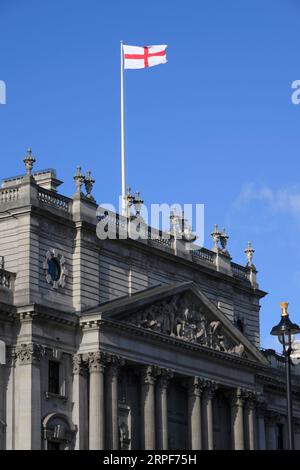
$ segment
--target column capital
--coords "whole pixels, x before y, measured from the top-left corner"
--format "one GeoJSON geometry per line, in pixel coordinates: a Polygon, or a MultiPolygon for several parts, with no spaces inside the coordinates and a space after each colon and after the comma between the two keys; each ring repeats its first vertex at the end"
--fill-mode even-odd
{"type": "Polygon", "coordinates": [[[154,385],[157,378],[159,374],[159,368],[156,366],[149,365],[144,367],[143,368],[141,371],[141,380],[143,385],[154,385]]]}
{"type": "Polygon", "coordinates": [[[88,371],[88,364],[86,360],[85,361],[82,354],[74,354],[72,357],[73,374],[77,374],[79,375],[86,376],[88,371]]]}
{"type": "Polygon", "coordinates": [[[245,394],[245,404],[246,408],[250,410],[254,410],[257,405],[257,403],[259,395],[256,391],[246,390],[244,396],[245,394]]]}
{"type": "Polygon", "coordinates": [[[191,396],[198,396],[200,397],[205,389],[206,383],[205,379],[203,379],[199,377],[193,377],[188,380],[188,394],[191,396]]]}
{"type": "Polygon", "coordinates": [[[41,359],[45,353],[45,349],[42,345],[34,343],[26,344],[22,343],[16,347],[16,356],[20,365],[26,365],[35,363],[39,363],[41,359]]]}
{"type": "Polygon", "coordinates": [[[266,413],[267,404],[266,403],[266,399],[261,395],[259,395],[256,402],[256,408],[257,416],[260,417],[264,417],[266,413]]]}
{"type": "Polygon", "coordinates": [[[249,408],[254,408],[255,407],[258,396],[257,392],[253,390],[247,390],[246,388],[238,387],[235,392],[231,395],[232,405],[233,406],[242,406],[246,405],[249,408]]]}
{"type": "Polygon", "coordinates": [[[106,353],[105,356],[105,363],[108,368],[108,373],[111,375],[117,376],[118,375],[119,369],[125,365],[125,360],[121,357],[117,355],[106,353]]]}
{"type": "Polygon", "coordinates": [[[85,358],[87,361],[90,373],[97,372],[104,372],[104,370],[106,362],[106,354],[101,351],[96,351],[94,352],[89,352],[85,358]]]}
{"type": "Polygon", "coordinates": [[[170,369],[166,369],[160,368],[155,372],[155,375],[158,380],[158,382],[162,389],[163,388],[168,388],[169,382],[174,376],[174,372],[170,369]]]}
{"type": "Polygon", "coordinates": [[[215,393],[218,388],[218,384],[215,381],[207,379],[201,379],[205,381],[203,383],[205,396],[209,399],[213,397],[215,393]]]}

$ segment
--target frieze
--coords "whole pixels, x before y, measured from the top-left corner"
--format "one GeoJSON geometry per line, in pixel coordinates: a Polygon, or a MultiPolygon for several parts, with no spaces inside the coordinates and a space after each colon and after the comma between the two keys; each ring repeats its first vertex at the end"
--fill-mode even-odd
{"type": "Polygon", "coordinates": [[[175,296],[169,299],[152,304],[151,306],[130,316],[128,319],[133,325],[152,331],[162,333],[171,337],[210,348],[218,351],[236,355],[241,357],[245,357],[244,346],[240,343],[236,345],[228,335],[227,335],[221,322],[210,315],[203,312],[199,306],[186,294],[183,296],[175,296]]]}

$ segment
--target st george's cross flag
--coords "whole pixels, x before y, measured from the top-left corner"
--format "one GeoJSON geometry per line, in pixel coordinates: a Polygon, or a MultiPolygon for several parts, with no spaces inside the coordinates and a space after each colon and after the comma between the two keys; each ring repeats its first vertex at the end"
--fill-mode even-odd
{"type": "Polygon", "coordinates": [[[135,46],[123,45],[124,59],[124,69],[135,69],[146,68],[161,64],[167,63],[166,51],[167,45],[159,45],[140,47],[135,46]]]}

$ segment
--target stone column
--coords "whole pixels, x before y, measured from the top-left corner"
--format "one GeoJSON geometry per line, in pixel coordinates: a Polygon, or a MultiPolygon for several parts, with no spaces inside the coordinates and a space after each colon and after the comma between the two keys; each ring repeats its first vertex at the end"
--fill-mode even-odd
{"type": "Polygon", "coordinates": [[[256,428],[255,407],[255,403],[256,397],[255,393],[249,392],[247,397],[245,409],[246,413],[247,427],[247,449],[250,450],[255,450],[256,434],[256,428]]]}
{"type": "Polygon", "coordinates": [[[266,434],[267,450],[276,450],[277,448],[277,443],[276,426],[276,422],[279,416],[275,413],[269,412],[267,416],[266,417],[266,434]]]}
{"type": "Polygon", "coordinates": [[[17,356],[16,379],[15,391],[16,389],[15,414],[15,450],[41,450],[41,389],[40,366],[40,361],[45,351],[41,345],[31,343],[29,344],[22,344],[17,347],[16,352],[17,356]]]}
{"type": "Polygon", "coordinates": [[[5,367],[6,371],[5,383],[6,405],[6,427],[5,432],[6,450],[15,450],[15,434],[16,430],[15,421],[15,396],[16,392],[15,387],[15,382],[16,360],[17,358],[15,348],[8,346],[6,349],[6,363],[5,367]]]}
{"type": "Polygon", "coordinates": [[[188,388],[188,435],[189,449],[194,450],[202,450],[202,435],[201,400],[201,396],[203,389],[203,380],[197,377],[189,379],[188,388]]]}
{"type": "Polygon", "coordinates": [[[106,427],[107,443],[106,448],[112,450],[118,450],[119,448],[118,406],[118,380],[119,368],[124,365],[125,361],[119,357],[114,355],[107,355],[107,363],[106,386],[106,427]]]}
{"type": "Polygon", "coordinates": [[[75,446],[75,450],[88,450],[88,409],[87,405],[88,401],[87,382],[87,377],[88,373],[87,364],[83,359],[81,354],[75,354],[72,359],[73,367],[73,385],[72,383],[73,395],[72,400],[74,404],[72,412],[72,418],[73,422],[77,427],[75,446]]]}
{"type": "Polygon", "coordinates": [[[159,375],[156,388],[156,419],[157,441],[157,450],[168,450],[168,416],[167,393],[169,381],[173,376],[173,372],[165,369],[161,369],[159,375]]]}
{"type": "Polygon", "coordinates": [[[233,449],[236,450],[244,450],[245,446],[244,431],[244,421],[243,417],[244,411],[244,392],[239,388],[236,392],[235,396],[232,399],[232,405],[231,409],[232,417],[232,427],[233,449]]]}
{"type": "Polygon", "coordinates": [[[214,394],[217,388],[217,384],[214,382],[209,380],[205,382],[205,387],[203,397],[203,448],[207,450],[214,450],[213,422],[213,400],[214,394]]]}
{"type": "Polygon", "coordinates": [[[146,366],[143,370],[141,376],[141,413],[142,435],[142,448],[146,450],[155,450],[155,387],[154,389],[156,374],[156,369],[152,366],[146,366]]]}
{"type": "Polygon", "coordinates": [[[265,411],[266,407],[264,401],[260,400],[258,403],[256,410],[257,422],[258,433],[258,437],[257,442],[259,451],[260,450],[266,450],[266,439],[265,418],[265,411]]]}
{"type": "Polygon", "coordinates": [[[89,450],[105,450],[105,437],[104,414],[104,376],[105,358],[104,354],[99,351],[88,353],[90,378],[89,391],[89,450]]]}

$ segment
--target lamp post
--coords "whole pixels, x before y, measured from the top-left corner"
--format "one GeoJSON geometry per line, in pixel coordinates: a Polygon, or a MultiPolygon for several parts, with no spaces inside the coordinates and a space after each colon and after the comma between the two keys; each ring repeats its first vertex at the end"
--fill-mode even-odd
{"type": "Polygon", "coordinates": [[[271,331],[271,335],[277,336],[280,342],[283,346],[283,353],[285,357],[286,379],[287,401],[288,434],[289,450],[294,450],[293,416],[292,405],[291,371],[291,363],[292,341],[292,336],[300,333],[300,327],[296,324],[291,322],[287,309],[288,309],[288,302],[284,302],[280,304],[282,310],[281,319],[278,325],[274,326],[271,331]]]}

